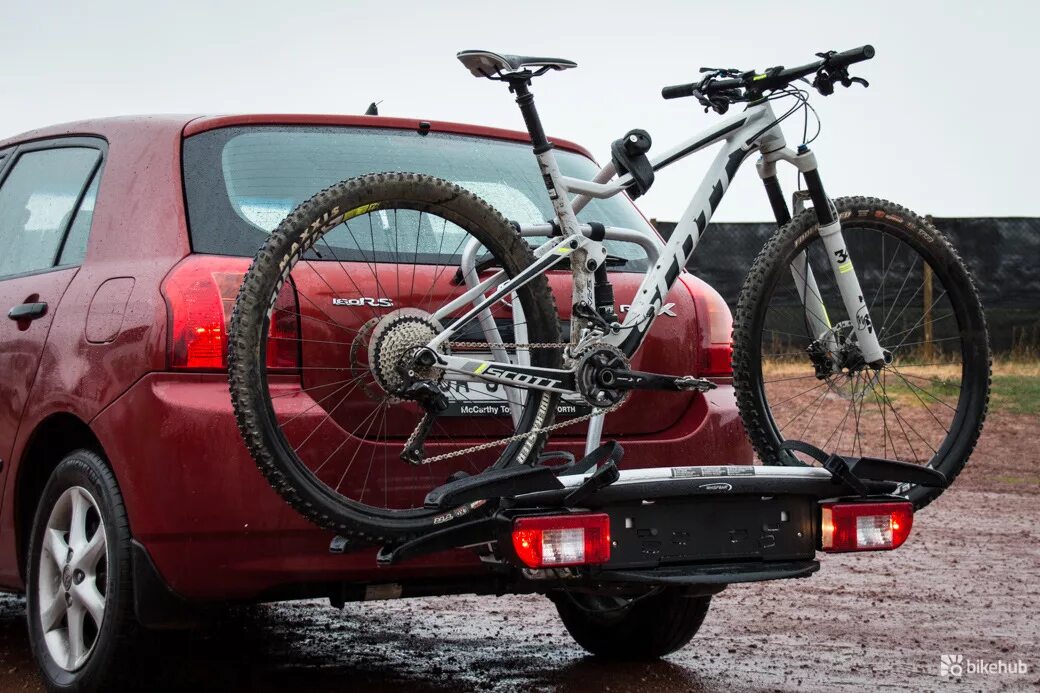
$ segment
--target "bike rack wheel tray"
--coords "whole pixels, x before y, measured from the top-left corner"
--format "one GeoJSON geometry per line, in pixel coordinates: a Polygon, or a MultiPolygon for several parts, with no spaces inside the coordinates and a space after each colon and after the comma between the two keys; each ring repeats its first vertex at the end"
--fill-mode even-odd
{"type": "Polygon", "coordinates": [[[488,564],[519,571],[527,579],[583,584],[721,586],[729,583],[808,576],[820,568],[814,556],[819,547],[821,500],[906,501],[898,492],[909,484],[943,487],[947,482],[943,474],[924,466],[874,458],[848,459],[793,441],[784,446],[819,460],[825,466],[688,466],[617,470],[624,451],[618,443],[607,443],[579,462],[550,466],[517,466],[455,480],[429,492],[425,505],[432,509],[449,509],[463,504],[488,503],[493,510],[482,517],[459,523],[398,544],[383,546],[377,558],[380,565],[391,565],[423,555],[456,548],[473,548],[488,564]],[[603,513],[610,517],[610,558],[605,564],[533,571],[525,567],[514,551],[511,533],[517,518],[603,513]]]}

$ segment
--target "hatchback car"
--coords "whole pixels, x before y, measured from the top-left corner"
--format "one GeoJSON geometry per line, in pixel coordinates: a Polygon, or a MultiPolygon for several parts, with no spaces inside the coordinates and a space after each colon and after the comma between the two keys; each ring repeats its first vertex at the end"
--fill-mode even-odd
{"type": "MultiPolygon", "coordinates": [[[[493,578],[470,552],[455,551],[378,570],[372,549],[343,554],[330,553],[330,535],[301,519],[268,487],[242,444],[231,407],[226,372],[226,324],[243,274],[263,238],[296,205],[332,182],[373,171],[398,170],[433,174],[468,187],[520,223],[540,222],[552,216],[525,133],[458,124],[378,117],[245,115],[213,117],[144,116],[86,121],[37,130],[0,142],[0,299],[9,319],[0,324],[0,587],[26,593],[31,643],[48,686],[61,689],[95,688],[109,675],[129,628],[191,622],[196,605],[328,596],[334,602],[438,594],[495,592],[493,578]]],[[[692,275],[683,274],[633,365],[652,364],[655,371],[711,377],[719,387],[707,393],[634,393],[623,416],[608,418],[603,435],[624,443],[627,466],[655,466],[683,460],[690,464],[748,464],[752,457],[736,409],[730,373],[730,313],[716,291],[692,275]]],[[[590,203],[581,217],[644,232],[647,243],[609,241],[611,273],[621,313],[638,286],[657,235],[632,204],[622,197],[590,203]]],[[[508,413],[493,392],[472,391],[450,394],[458,430],[470,431],[470,444],[508,424],[508,413]]],[[[348,298],[329,302],[327,310],[391,310],[377,292],[341,286],[348,298]]],[[[582,147],[556,139],[562,165],[578,176],[592,176],[598,168],[582,147]]],[[[584,430],[553,435],[553,448],[581,455],[586,445],[584,430]]],[[[286,371],[305,379],[298,354],[286,353],[286,371]]],[[[559,298],[569,295],[568,274],[550,277],[559,298]]],[[[415,469],[402,464],[388,475],[405,484],[415,469]]],[[[581,405],[563,401],[561,415],[575,414],[581,405]]]]}

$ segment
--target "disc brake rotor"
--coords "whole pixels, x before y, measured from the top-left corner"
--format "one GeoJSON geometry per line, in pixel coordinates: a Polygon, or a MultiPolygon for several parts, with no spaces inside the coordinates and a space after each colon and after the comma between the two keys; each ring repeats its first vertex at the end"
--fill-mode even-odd
{"type": "Polygon", "coordinates": [[[832,393],[846,400],[861,400],[873,386],[880,382],[881,370],[868,367],[863,361],[856,339],[854,328],[850,321],[842,321],[833,325],[831,332],[838,346],[838,359],[843,370],[828,376],[826,380],[828,387],[832,393]]]}

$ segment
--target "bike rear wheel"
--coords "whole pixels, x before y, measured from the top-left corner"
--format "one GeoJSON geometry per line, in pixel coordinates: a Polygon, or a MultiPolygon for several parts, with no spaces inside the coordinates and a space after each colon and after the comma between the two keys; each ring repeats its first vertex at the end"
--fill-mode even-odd
{"type": "MultiPolygon", "coordinates": [[[[417,535],[485,510],[480,503],[444,510],[425,509],[424,495],[455,476],[536,460],[545,438],[538,432],[503,445],[463,452],[488,441],[536,431],[553,423],[558,396],[549,393],[500,387],[482,394],[482,400],[512,401],[509,416],[466,416],[467,392],[435,369],[416,374],[410,356],[471,304],[446,313],[442,309],[469,289],[457,272],[462,251],[475,240],[482,279],[500,268],[512,278],[533,262],[532,249],[496,210],[457,184],[418,174],[382,173],[346,180],[321,192],[292,212],[261,247],[244,279],[233,310],[229,335],[229,382],[239,429],[261,472],[290,505],[315,523],[361,542],[381,542],[417,535]],[[460,409],[460,417],[437,417],[426,441],[431,463],[411,464],[399,456],[425,413],[406,385],[418,379],[441,391],[460,409]]],[[[490,317],[505,330],[526,331],[526,343],[559,344],[559,321],[546,277],[542,274],[515,292],[516,302],[496,302],[490,317]]],[[[542,348],[525,355],[533,366],[560,368],[563,353],[557,348],[542,348]]],[[[473,348],[473,341],[488,343],[475,321],[444,348],[473,348]]],[[[481,360],[516,359],[516,348],[473,355],[481,360]]]]}
{"type": "MultiPolygon", "coordinates": [[[[869,197],[835,199],[844,235],[880,344],[891,356],[891,362],[877,370],[859,361],[851,319],[845,312],[818,230],[815,212],[807,209],[778,231],[760,252],[743,287],[734,319],[734,378],[742,419],[760,460],[766,464],[808,464],[810,458],[779,448],[785,439],[798,439],[847,457],[872,456],[913,462],[940,470],[951,483],[964,467],[980,435],[989,399],[990,357],[984,314],[969,272],[946,238],[928,221],[893,203],[869,197]],[[810,268],[826,311],[820,318],[831,327],[828,337],[839,346],[833,359],[822,353],[820,335],[812,334],[809,316],[800,302],[797,281],[808,276],[810,268]]],[[[943,490],[909,486],[901,488],[919,509],[938,497],[943,490]]]]}

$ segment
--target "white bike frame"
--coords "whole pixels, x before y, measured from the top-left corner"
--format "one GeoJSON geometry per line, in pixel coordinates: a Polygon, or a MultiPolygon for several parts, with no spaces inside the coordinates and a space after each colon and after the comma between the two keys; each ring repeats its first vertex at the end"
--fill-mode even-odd
{"type": "MultiPolygon", "coordinates": [[[[720,141],[723,145],[666,244],[656,254],[619,329],[600,334],[592,323],[571,314],[571,345],[576,346],[590,338],[613,345],[629,356],[637,351],[656,317],[664,310],[665,298],[688,260],[743,161],[754,152],[762,154],[756,168],[765,183],[775,182],[777,161],[794,165],[807,179],[819,222],[819,233],[865,362],[882,362],[886,356],[877,339],[852,261],[842,235],[840,222],[819,181],[815,156],[805,145],[796,151],[788,147],[769,101],[762,101],[726,118],[708,130],[649,160],[655,172],[720,141]]],[[[536,154],[562,233],[535,249],[535,262],[514,277],[508,279],[502,269],[480,282],[471,266],[466,273],[468,290],[433,314],[443,325],[454,312],[470,306],[427,345],[433,352],[470,321],[479,318],[490,343],[497,332],[490,317],[490,307],[541,274],[569,260],[573,277],[573,305],[594,306],[593,273],[606,259],[603,237],[644,236],[635,230],[616,229],[598,233],[593,225],[579,223],[575,215],[592,199],[609,198],[627,189],[634,180],[629,173],[616,178],[614,163],[607,163],[591,181],[562,176],[550,145],[536,154]]],[[[480,380],[508,386],[565,393],[576,393],[573,369],[533,368],[518,350],[516,364],[500,349],[493,361],[438,353],[438,366],[446,371],[449,380],[480,380]]],[[[829,347],[835,347],[832,326],[804,252],[791,263],[792,274],[814,336],[829,347]]],[[[525,236],[546,231],[549,225],[520,227],[525,236]]]]}

